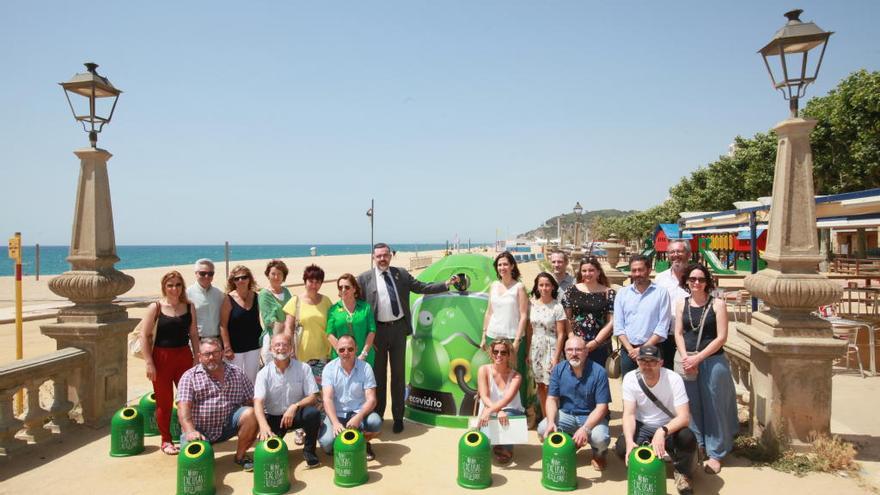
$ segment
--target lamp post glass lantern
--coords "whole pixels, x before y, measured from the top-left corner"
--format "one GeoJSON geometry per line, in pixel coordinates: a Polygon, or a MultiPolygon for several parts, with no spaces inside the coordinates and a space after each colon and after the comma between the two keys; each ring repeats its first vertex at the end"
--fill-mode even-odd
{"type": "Polygon", "coordinates": [[[84,131],[89,132],[89,138],[92,148],[96,148],[97,134],[101,132],[104,125],[110,122],[119,96],[123,92],[113,86],[109,79],[97,73],[98,64],[88,62],[84,64],[87,72],[75,74],[68,82],[59,83],[63,88],[75,120],[82,124],[84,131]]]}
{"type": "Polygon", "coordinates": [[[803,97],[807,86],[816,80],[829,38],[833,32],[824,31],[812,22],[803,22],[799,19],[802,9],[795,9],[784,14],[788,21],[782,28],[778,30],[771,41],[759,51],[763,58],[774,88],[782,92],[784,97],[790,104],[791,118],[797,118],[798,100],[803,97]],[[818,52],[818,57],[809,57],[810,53],[818,52]]]}

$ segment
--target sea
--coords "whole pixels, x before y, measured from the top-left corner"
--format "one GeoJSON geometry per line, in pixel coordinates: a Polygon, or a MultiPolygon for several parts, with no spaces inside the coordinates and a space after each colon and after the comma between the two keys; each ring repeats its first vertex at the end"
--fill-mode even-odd
{"type": "MultiPolygon", "coordinates": [[[[122,270],[126,269],[147,268],[189,264],[201,258],[209,258],[220,264],[226,259],[224,245],[119,245],[117,249],[117,255],[121,260],[114,266],[122,270]]],[[[365,254],[371,253],[370,244],[323,244],[301,245],[229,245],[229,261],[239,261],[261,259],[300,257],[310,256],[312,248],[316,248],[317,256],[336,255],[365,254]]],[[[71,269],[65,258],[69,255],[69,246],[46,246],[40,245],[39,275],[55,275],[71,269]]],[[[35,246],[23,246],[22,251],[22,271],[24,275],[34,275],[36,271],[35,246]]],[[[401,244],[394,243],[391,247],[397,251],[414,252],[446,249],[446,244],[401,244]]],[[[5,257],[0,262],[0,276],[14,276],[14,261],[5,257]]]]}

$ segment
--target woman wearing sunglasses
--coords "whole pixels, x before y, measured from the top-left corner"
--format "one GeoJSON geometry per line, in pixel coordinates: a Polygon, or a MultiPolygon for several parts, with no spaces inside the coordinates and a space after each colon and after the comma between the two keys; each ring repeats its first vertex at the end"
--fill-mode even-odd
{"type": "MultiPolygon", "coordinates": [[[[478,392],[480,400],[479,418],[481,427],[486,426],[494,416],[503,427],[509,424],[509,415],[524,415],[524,410],[519,394],[522,377],[517,371],[510,367],[510,362],[514,349],[510,341],[506,339],[492,340],[488,350],[491,363],[481,366],[478,373],[478,392]]],[[[513,454],[513,445],[498,445],[493,447],[493,452],[497,461],[501,464],[507,464],[511,462],[513,454]]]]}
{"type": "Polygon", "coordinates": [[[259,306],[256,292],[257,286],[251,271],[243,265],[237,265],[231,269],[227,282],[227,295],[221,307],[220,322],[220,333],[224,346],[224,355],[225,359],[240,368],[253,383],[260,366],[260,337],[262,330],[260,323],[259,306]]]}
{"type": "Polygon", "coordinates": [[[141,342],[147,377],[153,384],[156,406],[156,422],[161,435],[161,449],[165,454],[172,455],[179,453],[179,449],[173,444],[170,432],[170,426],[173,396],[173,387],[177,385],[183,373],[196,364],[200,342],[196,322],[195,308],[187,299],[182,275],[175,270],[165,274],[161,280],[162,299],[149,306],[141,327],[141,342]]]}
{"type": "Polygon", "coordinates": [[[338,357],[335,351],[338,338],[344,335],[350,335],[354,337],[356,343],[358,359],[366,361],[372,368],[374,362],[375,354],[373,343],[375,337],[376,325],[371,306],[363,298],[360,287],[354,275],[346,273],[338,277],[337,284],[340,300],[331,307],[328,313],[327,330],[327,337],[333,349],[331,353],[331,359],[338,357]]]}
{"type": "Polygon", "coordinates": [[[690,405],[690,427],[708,458],[703,469],[710,474],[717,474],[721,469],[721,460],[732,450],[734,437],[739,428],[734,385],[728,361],[723,348],[727,338],[728,317],[725,300],[711,296],[715,284],[708,269],[700,264],[691,264],[683,272],[679,283],[690,294],[676,305],[675,338],[677,348],[676,371],[682,374],[690,405]]]}

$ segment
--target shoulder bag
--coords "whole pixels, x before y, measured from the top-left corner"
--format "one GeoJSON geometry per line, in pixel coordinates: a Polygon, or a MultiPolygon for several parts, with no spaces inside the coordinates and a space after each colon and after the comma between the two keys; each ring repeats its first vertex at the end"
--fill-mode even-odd
{"type": "MultiPolygon", "coordinates": [[[[127,342],[130,355],[139,359],[144,359],[142,344],[140,338],[140,336],[144,326],[144,319],[142,318],[133,331],[129,333],[127,342]]],[[[157,308],[157,313],[153,327],[153,332],[150,338],[152,342],[155,337],[156,325],[157,325],[159,313],[161,309],[158,302],[156,302],[157,308]]]]}
{"type": "Polygon", "coordinates": [[[641,389],[650,400],[663,412],[671,419],[675,418],[675,414],[672,413],[650,390],[646,384],[640,371],[637,371],[636,377],[639,385],[641,389]]]}

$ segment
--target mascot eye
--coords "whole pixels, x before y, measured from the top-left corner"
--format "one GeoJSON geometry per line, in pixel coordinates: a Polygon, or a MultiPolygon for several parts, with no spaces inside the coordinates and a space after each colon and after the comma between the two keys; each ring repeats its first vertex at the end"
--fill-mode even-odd
{"type": "Polygon", "coordinates": [[[421,311],[419,314],[419,323],[426,326],[430,326],[433,320],[433,316],[431,312],[427,311],[421,311]]]}

